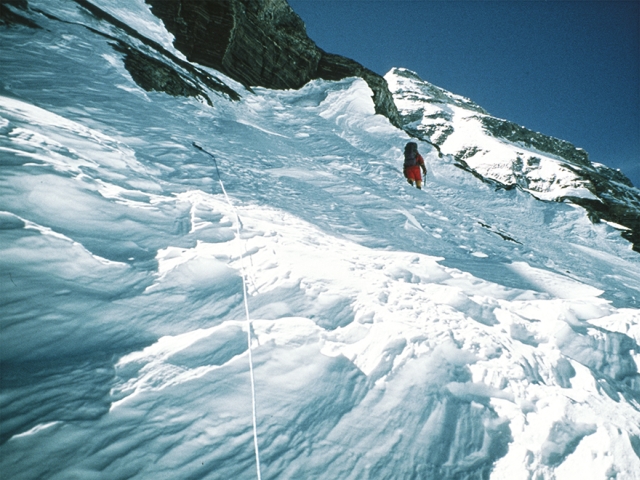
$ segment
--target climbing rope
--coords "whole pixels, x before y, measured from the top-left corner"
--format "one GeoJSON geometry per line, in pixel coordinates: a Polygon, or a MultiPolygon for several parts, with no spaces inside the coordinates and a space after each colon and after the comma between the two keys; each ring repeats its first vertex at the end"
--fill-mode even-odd
{"type": "MultiPolygon", "coordinates": [[[[256,463],[257,479],[261,480],[261,475],[260,460],[257,431],[257,423],[255,385],[253,361],[252,357],[251,334],[252,327],[248,303],[248,295],[246,271],[244,265],[244,251],[240,254],[244,304],[247,327],[247,336],[249,363],[252,404],[253,437],[256,463]]],[[[197,149],[210,156],[213,160],[221,188],[225,198],[229,206],[234,213],[236,218],[235,226],[236,230],[236,238],[240,241],[240,231],[242,223],[237,210],[228,196],[221,177],[216,158],[213,154],[209,152],[197,143],[193,141],[193,146],[197,149]]]]}

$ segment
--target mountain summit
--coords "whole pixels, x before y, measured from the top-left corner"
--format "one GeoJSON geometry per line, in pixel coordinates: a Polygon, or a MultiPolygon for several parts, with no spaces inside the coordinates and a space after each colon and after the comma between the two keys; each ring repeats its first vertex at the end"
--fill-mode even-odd
{"type": "Polygon", "coordinates": [[[263,64],[272,70],[274,23],[298,36],[302,28],[281,1],[145,2],[138,0],[14,0],[0,4],[0,281],[0,472],[12,479],[106,478],[281,479],[640,479],[640,256],[632,249],[635,227],[610,212],[633,212],[638,193],[617,173],[591,162],[581,149],[495,118],[473,102],[429,84],[406,69],[393,69],[382,81],[399,115],[396,122],[382,114],[371,80],[354,75],[334,80],[312,75],[295,87],[260,85],[233,72],[245,44],[270,50],[263,64]],[[402,150],[407,141],[416,141],[429,171],[422,191],[412,188],[402,176],[402,150]],[[216,36],[217,17],[231,54],[220,68],[182,45],[199,45],[216,36]],[[264,30],[260,42],[245,30],[264,30]]]}

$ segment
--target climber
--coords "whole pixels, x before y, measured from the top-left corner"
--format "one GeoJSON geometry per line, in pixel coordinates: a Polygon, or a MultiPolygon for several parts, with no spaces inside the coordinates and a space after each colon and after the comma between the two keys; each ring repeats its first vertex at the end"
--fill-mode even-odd
{"type": "Polygon", "coordinates": [[[414,185],[414,181],[417,188],[421,190],[422,184],[422,179],[420,171],[421,169],[426,178],[427,170],[423,158],[418,152],[418,148],[417,143],[413,142],[406,143],[404,154],[404,174],[409,184],[414,185]]]}

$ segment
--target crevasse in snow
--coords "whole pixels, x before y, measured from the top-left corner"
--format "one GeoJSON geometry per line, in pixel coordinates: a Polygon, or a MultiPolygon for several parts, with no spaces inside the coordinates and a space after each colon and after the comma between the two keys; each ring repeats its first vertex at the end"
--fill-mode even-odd
{"type": "MultiPolygon", "coordinates": [[[[242,268],[247,274],[263,478],[378,479],[382,478],[507,479],[640,478],[640,325],[640,258],[612,225],[591,223],[582,209],[570,204],[541,202],[522,190],[495,190],[458,167],[445,142],[441,158],[428,143],[419,143],[429,171],[423,192],[413,189],[401,178],[401,151],[409,137],[374,112],[370,89],[362,79],[311,82],[298,91],[247,90],[227,80],[243,97],[238,103],[212,92],[213,104],[139,89],[102,31],[128,42],[126,34],[101,23],[71,1],[30,5],[50,13],[23,12],[44,28],[0,27],[0,191],[0,275],[2,390],[0,396],[0,471],[11,478],[255,478],[246,328],[242,295],[242,268]],[[213,154],[232,205],[226,203],[212,159],[192,147],[195,140],[213,154]]],[[[170,38],[141,2],[111,2],[111,13],[162,44],[170,38]]],[[[455,124],[469,127],[447,141],[463,142],[474,135],[473,118],[455,124]]],[[[487,141],[483,159],[500,159],[501,150],[487,141]]],[[[471,102],[442,92],[467,109],[471,102]]]]}

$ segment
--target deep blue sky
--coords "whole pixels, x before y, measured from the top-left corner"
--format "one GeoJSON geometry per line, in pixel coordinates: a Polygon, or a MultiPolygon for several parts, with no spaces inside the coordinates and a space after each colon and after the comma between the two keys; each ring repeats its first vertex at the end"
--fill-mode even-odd
{"type": "Polygon", "coordinates": [[[533,130],[569,141],[588,152],[592,161],[620,169],[640,188],[640,1],[600,1],[578,0],[571,1],[517,0],[490,1],[474,0],[287,0],[306,24],[309,36],[325,51],[346,56],[383,75],[393,67],[404,67],[416,72],[425,80],[450,91],[470,98],[495,116],[515,122],[533,130]]]}

